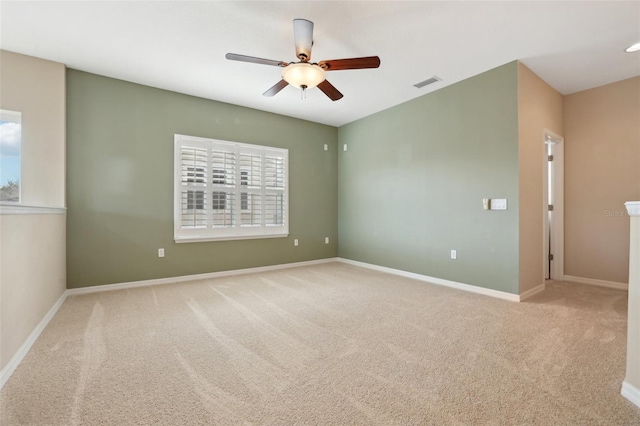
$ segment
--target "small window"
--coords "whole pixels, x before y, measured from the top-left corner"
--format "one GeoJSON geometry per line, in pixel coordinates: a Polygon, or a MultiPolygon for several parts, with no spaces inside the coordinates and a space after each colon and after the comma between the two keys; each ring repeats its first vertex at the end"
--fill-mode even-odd
{"type": "Polygon", "coordinates": [[[288,150],[180,135],[175,135],[175,206],[174,237],[177,242],[279,237],[288,236],[288,150]]]}
{"type": "Polygon", "coordinates": [[[20,188],[21,180],[21,113],[7,110],[0,110],[0,202],[20,203],[21,199],[21,192],[20,188]]]}

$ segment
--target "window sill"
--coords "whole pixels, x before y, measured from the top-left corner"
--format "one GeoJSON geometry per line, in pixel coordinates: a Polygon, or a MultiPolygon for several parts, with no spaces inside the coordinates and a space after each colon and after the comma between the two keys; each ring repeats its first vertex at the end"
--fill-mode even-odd
{"type": "Polygon", "coordinates": [[[18,204],[0,203],[0,215],[16,215],[39,214],[65,214],[67,210],[65,207],[32,206],[28,205],[18,204]]]}
{"type": "Polygon", "coordinates": [[[175,243],[194,243],[201,242],[224,241],[240,240],[257,239],[280,238],[288,237],[289,233],[283,233],[281,234],[274,234],[252,235],[233,236],[213,237],[196,238],[194,237],[182,237],[174,238],[175,243]]]}

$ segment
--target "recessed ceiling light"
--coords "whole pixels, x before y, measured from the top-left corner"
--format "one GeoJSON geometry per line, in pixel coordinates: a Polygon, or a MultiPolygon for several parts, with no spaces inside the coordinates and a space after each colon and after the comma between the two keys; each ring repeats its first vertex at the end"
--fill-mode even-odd
{"type": "Polygon", "coordinates": [[[629,53],[633,52],[640,51],[640,42],[639,42],[632,45],[626,49],[624,50],[629,53]]]}

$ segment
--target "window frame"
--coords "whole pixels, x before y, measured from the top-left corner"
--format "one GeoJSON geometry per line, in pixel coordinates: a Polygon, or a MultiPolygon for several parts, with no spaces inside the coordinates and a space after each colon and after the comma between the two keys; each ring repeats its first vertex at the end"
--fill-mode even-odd
{"type": "MultiPolygon", "coordinates": [[[[289,233],[289,178],[288,149],[234,142],[179,134],[174,134],[174,239],[176,243],[288,237],[289,233]],[[207,170],[205,174],[206,184],[202,187],[205,193],[206,226],[189,228],[182,227],[182,190],[192,190],[182,182],[182,147],[191,147],[207,150],[207,170]],[[214,183],[214,167],[212,163],[212,154],[215,150],[234,154],[234,180],[232,184],[214,183]],[[232,225],[225,227],[215,227],[213,223],[213,214],[219,210],[214,209],[213,192],[231,192],[232,197],[227,197],[225,202],[229,204],[231,214],[234,218],[232,225]],[[240,164],[240,154],[260,156],[260,188],[243,184],[243,174],[247,169],[240,164]],[[265,177],[266,157],[281,158],[284,163],[284,188],[268,187],[265,177]],[[269,225],[266,205],[267,195],[282,194],[284,201],[282,225],[269,225]],[[253,203],[252,194],[259,194],[260,216],[260,225],[242,225],[242,214],[252,211],[253,203]],[[242,209],[242,194],[246,194],[248,210],[242,209]]],[[[250,184],[250,171],[244,181],[250,184]]]]}

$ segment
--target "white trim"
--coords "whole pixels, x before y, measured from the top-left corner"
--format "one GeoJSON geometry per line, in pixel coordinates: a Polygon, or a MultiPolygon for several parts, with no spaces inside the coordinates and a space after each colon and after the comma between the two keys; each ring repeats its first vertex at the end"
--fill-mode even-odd
{"type": "Polygon", "coordinates": [[[563,281],[579,283],[597,286],[615,289],[628,290],[628,283],[622,283],[595,279],[578,277],[565,275],[563,281]]]}
{"type": "Polygon", "coordinates": [[[625,203],[625,206],[627,210],[628,215],[631,216],[640,216],[640,201],[630,201],[625,203]]]}
{"type": "Polygon", "coordinates": [[[542,283],[542,284],[524,292],[520,294],[520,298],[519,301],[521,302],[535,295],[544,291],[546,287],[545,283],[542,283]]]}
{"type": "Polygon", "coordinates": [[[67,291],[65,291],[55,303],[27,338],[10,360],[0,372],[0,390],[4,386],[10,377],[29,351],[40,335],[44,330],[67,298],[67,291]]]}
{"type": "Polygon", "coordinates": [[[328,263],[337,261],[337,258],[322,259],[267,266],[223,271],[207,273],[156,279],[110,284],[68,289],[66,292],[68,296],[76,295],[124,289],[176,283],[180,282],[209,279],[237,275],[257,273],[290,268],[328,263]]]}
{"type": "Polygon", "coordinates": [[[178,134],[174,134],[174,242],[184,243],[279,237],[287,236],[289,232],[289,158],[288,149],[260,145],[256,145],[178,134]],[[209,194],[206,204],[200,213],[206,216],[205,225],[191,228],[182,226],[183,191],[202,191],[209,194]],[[182,182],[182,148],[196,149],[206,151],[206,169],[201,183],[182,182]],[[210,191],[231,193],[233,201],[229,200],[225,201],[235,217],[227,227],[213,227],[214,210],[210,191]],[[255,226],[243,226],[241,202],[243,191],[261,196],[260,211],[260,224],[255,226]],[[243,155],[252,155],[260,158],[260,188],[242,186],[240,161],[243,155]],[[212,178],[213,163],[212,156],[213,151],[234,155],[235,161],[234,165],[224,169],[224,181],[213,183],[212,178]],[[267,157],[274,157],[282,162],[283,187],[268,187],[266,177],[267,157]],[[267,196],[283,196],[283,224],[267,224],[267,196]],[[227,172],[233,171],[235,175],[233,184],[227,184],[227,172]]]}
{"type": "Polygon", "coordinates": [[[205,237],[201,238],[193,237],[178,237],[174,238],[175,243],[191,243],[198,242],[221,241],[241,240],[254,239],[281,238],[290,236],[287,233],[277,234],[267,234],[247,236],[220,237],[205,237]]]}
{"type": "Polygon", "coordinates": [[[514,302],[521,302],[521,296],[514,294],[458,282],[428,276],[396,269],[381,266],[337,257],[337,261],[343,263],[387,273],[443,286],[497,298],[514,302]]]}
{"type": "Polygon", "coordinates": [[[0,215],[13,215],[36,214],[65,214],[67,209],[63,207],[33,206],[29,205],[17,204],[19,203],[11,204],[0,204],[0,215]]]}
{"type": "Polygon", "coordinates": [[[637,406],[640,407],[640,389],[637,388],[629,383],[625,380],[622,385],[621,390],[621,395],[623,396],[637,406]]]}

